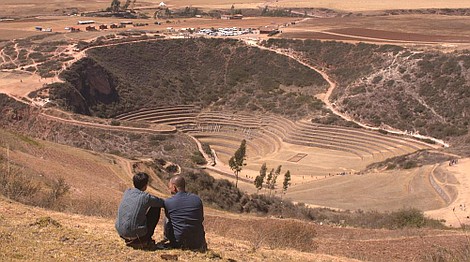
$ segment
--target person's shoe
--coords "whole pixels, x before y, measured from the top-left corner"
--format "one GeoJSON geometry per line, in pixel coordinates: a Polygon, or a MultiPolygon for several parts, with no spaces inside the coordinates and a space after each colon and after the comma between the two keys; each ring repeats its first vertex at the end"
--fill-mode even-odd
{"type": "Polygon", "coordinates": [[[160,250],[167,250],[172,248],[169,242],[167,243],[162,243],[162,241],[160,241],[160,242],[156,244],[157,249],[160,250]]]}

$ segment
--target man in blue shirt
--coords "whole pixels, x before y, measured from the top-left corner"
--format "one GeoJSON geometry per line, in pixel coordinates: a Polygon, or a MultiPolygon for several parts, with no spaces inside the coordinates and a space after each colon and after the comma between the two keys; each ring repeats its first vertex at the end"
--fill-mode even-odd
{"type": "Polygon", "coordinates": [[[133,180],[134,188],[126,190],[119,207],[115,227],[118,233],[125,241],[127,245],[136,248],[150,248],[155,243],[152,239],[156,226],[160,217],[161,208],[164,204],[164,200],[144,192],[147,188],[149,177],[146,173],[138,173],[134,175],[133,180]]]}
{"type": "Polygon", "coordinates": [[[202,223],[204,219],[202,200],[196,195],[186,192],[185,187],[185,181],[182,176],[176,175],[170,179],[168,186],[170,191],[173,196],[165,200],[164,203],[165,210],[168,221],[165,225],[165,236],[170,242],[170,247],[204,251],[208,248],[207,247],[204,228],[202,223]]]}

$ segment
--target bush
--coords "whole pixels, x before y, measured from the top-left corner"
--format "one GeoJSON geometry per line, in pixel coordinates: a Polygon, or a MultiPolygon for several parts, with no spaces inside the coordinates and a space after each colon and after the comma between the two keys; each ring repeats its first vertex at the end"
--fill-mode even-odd
{"type": "Polygon", "coordinates": [[[10,199],[26,204],[48,208],[58,209],[62,209],[65,207],[58,205],[64,197],[69,191],[70,187],[62,177],[45,183],[41,183],[33,179],[31,174],[27,173],[24,169],[14,166],[9,167],[8,164],[2,163],[0,166],[0,193],[10,199]]]}
{"type": "Polygon", "coordinates": [[[55,205],[59,200],[69,192],[70,188],[70,187],[61,176],[59,178],[52,181],[49,186],[50,186],[50,191],[46,198],[45,199],[44,203],[45,207],[51,207],[55,205]]]}
{"type": "Polygon", "coordinates": [[[194,162],[194,163],[199,165],[203,165],[207,164],[207,162],[201,152],[197,151],[195,152],[194,152],[191,158],[192,162],[194,162]]]}
{"type": "Polygon", "coordinates": [[[422,212],[416,209],[403,209],[398,211],[390,213],[390,220],[389,225],[386,226],[389,228],[396,229],[400,229],[408,227],[411,228],[419,228],[423,227],[426,223],[426,220],[422,212]]]}
{"type": "Polygon", "coordinates": [[[19,168],[15,166],[10,166],[7,164],[2,164],[0,167],[0,193],[8,198],[24,203],[28,203],[31,204],[37,198],[40,188],[40,184],[34,181],[31,177],[26,174],[24,169],[19,168]]]}
{"type": "Polygon", "coordinates": [[[415,161],[409,160],[411,161],[406,161],[403,166],[404,169],[409,169],[417,167],[417,162],[415,161]]]}
{"type": "Polygon", "coordinates": [[[113,119],[112,119],[110,123],[111,126],[120,126],[121,125],[120,121],[113,119]]]}

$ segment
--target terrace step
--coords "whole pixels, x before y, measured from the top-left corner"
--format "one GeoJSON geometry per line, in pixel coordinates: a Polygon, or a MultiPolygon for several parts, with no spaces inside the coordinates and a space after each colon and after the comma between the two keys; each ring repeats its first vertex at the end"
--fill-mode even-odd
{"type": "Polygon", "coordinates": [[[116,116],[113,118],[120,120],[132,120],[133,117],[137,117],[142,115],[151,114],[158,114],[164,112],[175,112],[179,111],[188,112],[199,112],[200,108],[197,107],[193,105],[179,105],[177,106],[165,106],[153,108],[145,108],[133,111],[127,112],[116,116]]]}

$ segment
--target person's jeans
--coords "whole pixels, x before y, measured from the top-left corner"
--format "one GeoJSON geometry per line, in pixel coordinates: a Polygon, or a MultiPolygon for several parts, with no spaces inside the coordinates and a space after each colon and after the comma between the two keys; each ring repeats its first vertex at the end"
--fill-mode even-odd
{"type": "Polygon", "coordinates": [[[134,239],[125,239],[126,245],[138,248],[145,247],[149,245],[160,217],[161,209],[160,207],[150,207],[147,212],[146,214],[146,218],[147,234],[141,237],[138,237],[134,239]]]}
{"type": "Polygon", "coordinates": [[[144,241],[149,241],[151,240],[155,230],[156,226],[158,223],[160,217],[161,209],[160,207],[150,207],[146,214],[147,220],[147,234],[143,237],[144,241]]]}

